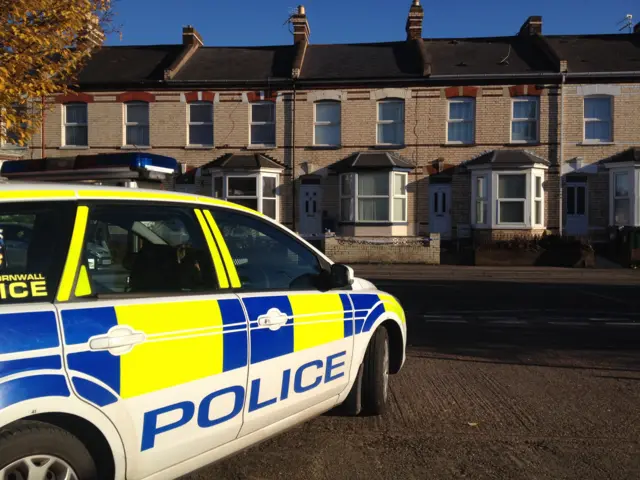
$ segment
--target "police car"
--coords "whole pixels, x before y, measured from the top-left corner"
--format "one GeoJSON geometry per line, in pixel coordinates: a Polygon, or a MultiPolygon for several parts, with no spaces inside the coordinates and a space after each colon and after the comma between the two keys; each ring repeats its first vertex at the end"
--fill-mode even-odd
{"type": "Polygon", "coordinates": [[[286,228],[251,209],[206,197],[152,190],[58,184],[0,183],[0,225],[29,228],[16,255],[13,244],[0,239],[0,479],[173,479],[227,456],[338,406],[347,414],[382,414],[388,403],[388,375],[397,373],[405,362],[406,326],[404,311],[394,297],[355,277],[351,268],[333,262],[286,228]],[[98,244],[108,250],[111,262],[98,266],[93,252],[98,244]]]}

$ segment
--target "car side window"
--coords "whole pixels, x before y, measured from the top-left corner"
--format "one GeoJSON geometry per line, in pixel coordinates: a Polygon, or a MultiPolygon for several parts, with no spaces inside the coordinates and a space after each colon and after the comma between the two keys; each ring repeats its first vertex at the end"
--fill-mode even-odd
{"type": "Polygon", "coordinates": [[[226,243],[238,273],[243,290],[304,290],[321,288],[327,274],[323,269],[319,259],[314,252],[290,235],[273,225],[256,217],[232,211],[220,210],[212,210],[211,212],[226,243]]]}
{"type": "Polygon", "coordinates": [[[91,211],[86,228],[82,261],[91,286],[85,289],[86,295],[114,294],[183,293],[217,290],[218,286],[210,251],[193,210],[187,207],[132,205],[120,205],[111,206],[94,206],[91,211]]]}
{"type": "Polygon", "coordinates": [[[75,209],[74,203],[58,202],[29,202],[25,203],[8,203],[0,204],[0,305],[35,302],[51,302],[56,292],[61,275],[71,234],[75,209]]]}

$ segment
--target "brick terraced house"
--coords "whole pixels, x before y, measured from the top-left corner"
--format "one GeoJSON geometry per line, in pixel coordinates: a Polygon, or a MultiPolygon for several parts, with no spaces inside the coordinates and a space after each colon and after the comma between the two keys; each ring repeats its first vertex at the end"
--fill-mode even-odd
{"type": "Polygon", "coordinates": [[[422,33],[423,7],[414,0],[406,24],[406,39],[397,42],[317,45],[310,42],[310,30],[304,6],[292,17],[293,39],[292,45],[245,47],[207,47],[193,26],[183,28],[183,44],[104,47],[96,52],[79,76],[77,94],[56,97],[41,132],[25,150],[3,145],[6,158],[41,158],[135,150],[148,151],[177,158],[186,168],[171,188],[223,198],[255,208],[304,234],[321,233],[328,228],[344,236],[407,237],[438,233],[445,239],[471,235],[481,238],[501,238],[547,230],[602,239],[609,225],[640,225],[640,27],[632,33],[597,35],[542,35],[542,17],[530,16],[513,37],[426,39],[422,33]]]}

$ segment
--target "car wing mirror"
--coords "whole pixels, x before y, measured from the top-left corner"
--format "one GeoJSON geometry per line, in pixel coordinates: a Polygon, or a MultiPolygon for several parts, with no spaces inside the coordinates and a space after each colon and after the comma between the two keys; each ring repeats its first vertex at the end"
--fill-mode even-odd
{"type": "Polygon", "coordinates": [[[352,285],[355,279],[354,270],[350,267],[346,265],[340,264],[332,264],[331,267],[331,288],[344,288],[352,285]]]}

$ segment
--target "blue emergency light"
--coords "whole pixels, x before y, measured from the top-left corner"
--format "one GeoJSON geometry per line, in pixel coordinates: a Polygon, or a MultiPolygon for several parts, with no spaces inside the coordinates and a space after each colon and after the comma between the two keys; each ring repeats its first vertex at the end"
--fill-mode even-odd
{"type": "Polygon", "coordinates": [[[140,152],[127,152],[125,153],[111,153],[88,155],[80,155],[72,157],[49,157],[44,159],[28,160],[5,161],[0,168],[0,176],[16,180],[68,181],[139,180],[159,181],[175,173],[180,173],[180,165],[175,158],[156,154],[140,152]]]}

